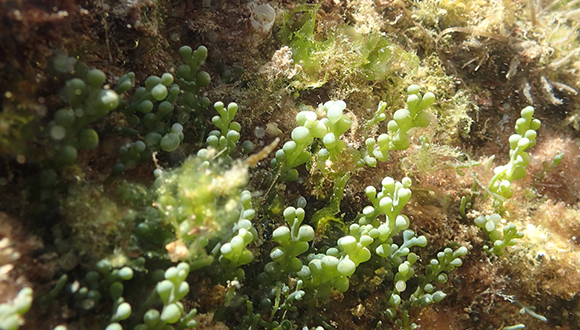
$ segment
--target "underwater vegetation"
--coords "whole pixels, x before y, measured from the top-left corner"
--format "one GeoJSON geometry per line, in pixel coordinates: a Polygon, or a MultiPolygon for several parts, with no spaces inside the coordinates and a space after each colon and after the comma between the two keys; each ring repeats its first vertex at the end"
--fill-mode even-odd
{"type": "Polygon", "coordinates": [[[580,52],[577,30],[580,5],[576,1],[344,0],[299,1],[65,1],[48,6],[39,3],[7,1],[0,4],[0,81],[2,96],[0,124],[0,329],[159,329],[580,329],[580,137],[578,120],[580,52]]]}

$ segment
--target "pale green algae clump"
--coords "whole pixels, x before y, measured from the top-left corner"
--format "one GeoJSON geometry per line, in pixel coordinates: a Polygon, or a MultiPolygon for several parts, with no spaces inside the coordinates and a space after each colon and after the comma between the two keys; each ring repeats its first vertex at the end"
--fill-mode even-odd
{"type": "Polygon", "coordinates": [[[171,225],[175,231],[176,241],[169,243],[166,247],[169,251],[172,260],[192,260],[200,266],[212,264],[214,258],[206,254],[205,249],[210,239],[229,229],[238,218],[238,209],[240,202],[241,188],[247,184],[248,178],[248,167],[240,163],[226,169],[211,159],[217,155],[215,149],[201,149],[197,157],[192,157],[187,160],[179,167],[170,171],[159,171],[155,184],[158,196],[154,206],[160,211],[165,222],[171,225]]]}

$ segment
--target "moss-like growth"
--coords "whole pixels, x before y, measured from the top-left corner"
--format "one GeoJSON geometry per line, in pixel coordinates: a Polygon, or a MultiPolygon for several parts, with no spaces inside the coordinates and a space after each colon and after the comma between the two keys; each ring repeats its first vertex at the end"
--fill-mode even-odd
{"type": "Polygon", "coordinates": [[[160,211],[165,222],[174,229],[176,241],[169,243],[167,247],[173,260],[185,260],[198,261],[200,265],[212,263],[214,257],[207,254],[205,249],[213,238],[218,237],[233,226],[238,217],[241,189],[247,182],[248,168],[242,165],[237,165],[227,170],[210,160],[215,154],[215,149],[207,149],[204,156],[192,157],[185,161],[183,165],[173,171],[162,171],[156,182],[158,196],[154,206],[160,211]]]}

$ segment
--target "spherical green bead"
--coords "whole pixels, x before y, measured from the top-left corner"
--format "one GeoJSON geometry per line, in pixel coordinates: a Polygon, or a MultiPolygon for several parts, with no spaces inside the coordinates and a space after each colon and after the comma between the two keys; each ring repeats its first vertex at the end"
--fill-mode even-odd
{"type": "Polygon", "coordinates": [[[338,141],[333,133],[329,133],[325,135],[323,139],[323,142],[326,147],[331,149],[335,147],[338,141]]]}
{"type": "Polygon", "coordinates": [[[174,79],[172,74],[167,72],[163,74],[161,78],[161,83],[165,86],[170,86],[173,82],[174,79]]]}
{"type": "Polygon", "coordinates": [[[162,137],[159,133],[153,132],[148,134],[147,134],[144,139],[145,145],[146,143],[147,148],[152,149],[154,149],[158,147],[162,139],[162,137]]]}
{"type": "Polygon", "coordinates": [[[154,99],[158,101],[162,101],[163,100],[167,97],[168,93],[167,87],[162,84],[158,84],[151,90],[151,94],[154,99]]]}
{"type": "Polygon", "coordinates": [[[201,97],[199,101],[200,106],[204,109],[210,106],[211,105],[211,101],[206,97],[201,97]]]}
{"type": "Polygon", "coordinates": [[[136,141],[133,145],[134,148],[140,153],[144,151],[145,151],[146,147],[145,143],[142,141],[136,141]]]}
{"type": "Polygon", "coordinates": [[[132,309],[130,304],[126,302],[123,302],[118,306],[114,316],[113,315],[113,319],[117,321],[121,321],[126,319],[131,315],[132,309]]]}
{"type": "Polygon", "coordinates": [[[171,132],[177,133],[181,133],[183,130],[183,126],[181,124],[177,123],[175,123],[174,125],[173,123],[171,130],[173,131],[171,132]]]}
{"type": "Polygon", "coordinates": [[[229,129],[238,132],[242,131],[241,130],[241,125],[240,123],[236,121],[232,121],[230,124],[229,129]]]}
{"type": "Polygon", "coordinates": [[[357,247],[357,241],[355,237],[348,235],[350,236],[345,236],[339,239],[337,243],[339,247],[345,251],[345,252],[349,252],[354,251],[357,247]]]}
{"type": "Polygon", "coordinates": [[[199,87],[203,87],[208,86],[211,82],[211,76],[205,71],[199,71],[197,74],[196,78],[196,82],[199,87]]]}
{"type": "Polygon", "coordinates": [[[420,86],[416,85],[410,85],[407,90],[407,93],[410,94],[418,94],[420,90],[420,86]]]}
{"type": "Polygon", "coordinates": [[[88,150],[93,149],[97,147],[99,143],[99,137],[96,131],[92,129],[84,129],[80,132],[79,137],[79,147],[82,149],[88,150]]]}
{"type": "Polygon", "coordinates": [[[164,307],[160,317],[161,321],[168,323],[174,323],[178,321],[181,315],[181,310],[178,305],[174,303],[175,304],[170,304],[164,307]]]}
{"type": "Polygon", "coordinates": [[[411,116],[409,111],[405,109],[399,109],[401,110],[397,110],[393,116],[393,120],[395,120],[399,126],[403,126],[409,122],[410,120],[411,122],[411,116]]]}
{"type": "Polygon", "coordinates": [[[398,306],[401,302],[402,301],[399,295],[394,293],[390,296],[389,303],[392,306],[398,306]]]}
{"type": "Polygon", "coordinates": [[[181,64],[183,65],[179,65],[177,71],[177,76],[183,78],[188,79],[190,76],[191,72],[191,68],[190,66],[186,64],[181,64]]]}
{"type": "Polygon", "coordinates": [[[124,93],[130,90],[133,86],[133,81],[136,75],[132,72],[130,72],[120,77],[114,89],[117,93],[124,93]]]}
{"type": "Polygon", "coordinates": [[[137,108],[139,112],[146,114],[152,111],[154,105],[153,104],[150,100],[145,100],[139,104],[137,108]]]}
{"type": "Polygon", "coordinates": [[[434,102],[436,98],[434,94],[430,92],[428,92],[424,94],[421,101],[421,107],[424,108],[430,105],[434,102]]]}
{"type": "Polygon", "coordinates": [[[68,81],[67,81],[63,90],[64,97],[70,102],[72,102],[78,100],[86,91],[87,87],[84,81],[78,78],[74,78],[68,81]]]}
{"type": "Polygon", "coordinates": [[[437,303],[443,300],[446,296],[446,294],[441,291],[437,291],[432,295],[433,299],[434,302],[437,303]]]}
{"type": "Polygon", "coordinates": [[[457,258],[456,258],[449,263],[451,266],[458,267],[462,265],[462,263],[461,259],[457,258]]]}
{"type": "Polygon", "coordinates": [[[535,130],[539,129],[541,125],[541,121],[537,119],[533,119],[530,124],[530,129],[535,130]]]}
{"type": "Polygon", "coordinates": [[[401,263],[398,268],[398,272],[404,276],[405,275],[409,272],[410,269],[410,265],[406,263],[401,263]]]}
{"type": "Polygon", "coordinates": [[[154,309],[149,309],[144,315],[143,320],[146,326],[147,325],[149,328],[153,328],[159,322],[160,318],[160,312],[154,309]]]}
{"type": "Polygon", "coordinates": [[[298,171],[295,169],[290,169],[285,175],[284,173],[283,179],[287,181],[295,181],[298,179],[299,175],[298,171]]]}
{"type": "Polygon", "coordinates": [[[114,175],[118,175],[124,172],[126,169],[125,165],[121,163],[118,163],[114,165],[111,171],[111,175],[116,176],[114,175]]]}
{"type": "Polygon", "coordinates": [[[299,144],[306,143],[310,137],[310,133],[308,129],[306,127],[300,126],[294,129],[291,134],[292,140],[299,144]]]}
{"type": "Polygon", "coordinates": [[[214,135],[210,135],[206,140],[206,142],[210,147],[217,148],[219,144],[219,137],[218,137],[214,135]]]}
{"type": "Polygon", "coordinates": [[[77,156],[77,149],[70,145],[66,145],[58,150],[56,154],[56,158],[59,163],[66,165],[70,165],[76,162],[77,156]]]}
{"type": "Polygon", "coordinates": [[[462,246],[456,250],[453,254],[454,257],[461,256],[463,256],[467,254],[468,250],[466,247],[462,246]]]}
{"type": "Polygon", "coordinates": [[[118,95],[115,91],[111,90],[102,90],[99,95],[99,99],[102,104],[105,108],[107,110],[112,110],[116,108],[119,104],[120,99],[118,95]]]}
{"type": "Polygon", "coordinates": [[[212,119],[211,120],[213,125],[221,129],[225,128],[224,127],[224,119],[223,121],[222,117],[215,115],[217,116],[212,117],[212,119]]]}
{"type": "Polygon", "coordinates": [[[335,279],[332,284],[337,290],[341,292],[345,292],[348,290],[349,286],[349,281],[347,277],[343,276],[342,276],[335,279]]]}
{"type": "Polygon", "coordinates": [[[337,268],[338,273],[344,276],[348,276],[352,275],[355,271],[356,270],[356,266],[354,262],[352,260],[348,259],[343,259],[337,264],[337,268]]]}
{"type": "Polygon", "coordinates": [[[167,280],[162,280],[164,281],[159,282],[156,287],[156,290],[160,297],[163,303],[166,304],[170,302],[169,299],[170,301],[171,294],[174,289],[174,285],[171,281],[167,280]]]}
{"type": "Polygon", "coordinates": [[[145,83],[145,87],[147,91],[151,91],[156,85],[161,84],[161,78],[160,78],[156,76],[150,76],[146,79],[145,83]]]}
{"type": "Polygon", "coordinates": [[[410,253],[407,257],[407,261],[411,264],[413,264],[419,259],[418,255],[414,253],[410,253]]]}
{"type": "Polygon", "coordinates": [[[197,48],[194,54],[195,58],[200,62],[206,61],[208,53],[208,49],[204,46],[202,45],[197,48]]]}
{"type": "Polygon", "coordinates": [[[191,58],[193,51],[191,47],[187,46],[183,46],[179,49],[179,53],[182,58],[188,60],[191,58]]]}
{"type": "Polygon", "coordinates": [[[161,139],[160,143],[160,147],[165,151],[170,152],[175,150],[179,147],[180,141],[179,136],[175,133],[168,133],[161,139]]]}
{"type": "Polygon", "coordinates": [[[100,70],[96,69],[93,69],[88,72],[86,79],[89,84],[90,85],[97,88],[102,86],[105,82],[106,80],[106,76],[104,72],[100,70]]]}
{"type": "Polygon", "coordinates": [[[251,141],[247,140],[243,142],[241,146],[242,153],[247,154],[251,153],[254,149],[254,145],[251,141]]]}
{"type": "Polygon", "coordinates": [[[133,100],[139,100],[145,97],[147,93],[147,91],[145,87],[138,87],[135,91],[135,92],[133,96],[133,100]]]}
{"type": "Polygon", "coordinates": [[[521,117],[527,119],[531,119],[534,113],[535,109],[531,106],[528,106],[521,110],[521,117]]]}
{"type": "Polygon", "coordinates": [[[535,140],[537,136],[537,132],[533,130],[527,130],[524,136],[531,141],[533,141],[535,140]]]}
{"type": "Polygon", "coordinates": [[[401,280],[400,280],[395,283],[395,289],[399,292],[404,292],[406,289],[407,285],[405,281],[401,280]]]}
{"type": "Polygon", "coordinates": [[[174,84],[169,88],[169,92],[170,96],[177,96],[181,90],[179,86],[179,85],[174,84]]]}
{"type": "Polygon", "coordinates": [[[49,132],[51,139],[58,141],[59,141],[65,138],[66,136],[66,131],[65,127],[58,125],[52,125],[54,126],[50,127],[49,132]]]}
{"type": "Polygon", "coordinates": [[[155,127],[159,120],[156,115],[157,114],[149,113],[143,117],[143,122],[146,128],[151,129],[155,127]]]}
{"type": "Polygon", "coordinates": [[[325,102],[325,107],[327,107],[327,118],[329,119],[330,123],[334,124],[338,122],[342,117],[343,113],[343,111],[346,107],[346,105],[344,101],[330,101],[326,103],[325,102]]]}
{"type": "Polygon", "coordinates": [[[105,329],[106,330],[123,330],[122,326],[118,323],[114,322],[116,323],[112,323],[108,325],[105,329]]]}
{"type": "Polygon", "coordinates": [[[164,101],[159,104],[157,113],[156,114],[157,119],[161,119],[167,115],[173,110],[173,106],[170,102],[164,101]]]}
{"type": "Polygon", "coordinates": [[[234,130],[231,130],[227,132],[226,138],[230,141],[235,142],[239,141],[240,137],[240,133],[234,130]]]}
{"type": "Polygon", "coordinates": [[[194,93],[190,92],[185,92],[180,98],[181,103],[182,105],[193,106],[197,99],[196,95],[194,93]]]}
{"type": "Polygon", "coordinates": [[[166,270],[164,275],[166,279],[170,280],[174,282],[179,282],[179,278],[180,278],[179,274],[180,270],[176,267],[171,267],[166,270]]]}
{"type": "Polygon", "coordinates": [[[226,258],[231,260],[233,258],[234,254],[235,253],[234,248],[231,244],[232,243],[225,243],[225,244],[221,246],[220,251],[221,254],[226,258]]]}
{"type": "Polygon", "coordinates": [[[107,275],[110,273],[112,267],[110,261],[107,260],[107,259],[103,259],[99,261],[98,261],[96,265],[97,269],[101,274],[106,276],[107,275]]]}
{"type": "Polygon", "coordinates": [[[126,281],[132,279],[133,275],[133,270],[129,267],[124,267],[120,269],[118,273],[119,278],[126,281]]]}

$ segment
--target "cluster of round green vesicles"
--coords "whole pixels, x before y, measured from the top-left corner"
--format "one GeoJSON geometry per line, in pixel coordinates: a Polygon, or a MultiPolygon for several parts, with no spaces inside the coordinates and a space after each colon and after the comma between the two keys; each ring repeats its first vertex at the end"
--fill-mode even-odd
{"type": "MultiPolygon", "coordinates": [[[[146,280],[152,284],[157,283],[154,290],[144,302],[140,305],[141,309],[134,309],[131,303],[127,302],[124,297],[126,289],[124,283],[133,279],[135,273],[131,267],[114,268],[109,260],[104,259],[96,263],[96,270],[87,273],[83,281],[75,281],[67,285],[67,290],[72,296],[77,308],[82,312],[88,312],[98,307],[103,297],[109,297],[113,301],[111,317],[107,320],[107,330],[123,330],[122,323],[132,317],[142,319],[143,323],[136,325],[133,329],[175,329],[168,324],[174,324],[182,328],[192,328],[196,326],[196,321],[192,318],[197,314],[195,309],[182,316],[185,308],[180,301],[189,291],[189,285],[185,280],[189,272],[189,266],[185,263],[181,263],[164,271],[159,269],[150,273],[146,280]],[[161,311],[150,307],[160,303],[164,306],[161,311]]],[[[144,259],[137,262],[143,267],[144,259]]]]}
{"type": "Polygon", "coordinates": [[[305,217],[305,212],[303,208],[286,207],[283,214],[287,224],[279,227],[273,232],[272,237],[279,245],[273,248],[270,253],[270,257],[273,261],[265,265],[265,272],[270,274],[275,278],[279,278],[281,274],[286,275],[291,273],[295,273],[301,270],[303,265],[301,260],[297,258],[309,249],[309,242],[314,239],[314,230],[310,225],[302,224],[305,217]]]}
{"type": "MultiPolygon", "coordinates": [[[[370,137],[366,139],[365,143],[367,150],[362,153],[363,157],[360,165],[366,164],[372,167],[377,166],[377,161],[386,161],[389,156],[389,150],[406,150],[410,144],[408,132],[412,128],[429,126],[430,121],[429,114],[424,110],[435,102],[436,98],[433,93],[427,92],[421,96],[419,85],[410,85],[407,90],[408,95],[407,100],[407,109],[400,109],[395,112],[392,119],[387,123],[388,133],[380,134],[378,138],[370,137]]],[[[381,109],[382,104],[379,104],[379,112],[381,109]]]]}
{"type": "Polygon", "coordinates": [[[103,296],[109,295],[113,302],[113,315],[110,320],[113,322],[120,321],[128,318],[131,314],[131,305],[125,301],[123,297],[124,286],[122,282],[132,280],[134,273],[130,267],[123,267],[119,269],[114,269],[108,260],[102,260],[97,263],[97,271],[90,271],[85,276],[84,281],[75,281],[67,285],[67,292],[71,294],[77,309],[82,312],[87,312],[97,308],[103,296]]]}
{"type": "Polygon", "coordinates": [[[146,135],[143,141],[130,142],[124,145],[120,149],[120,158],[122,167],[121,172],[126,168],[132,168],[142,161],[145,161],[151,159],[152,152],[162,150],[169,152],[176,150],[178,148],[184,137],[183,132],[183,127],[180,123],[175,123],[169,132],[162,136],[162,135],[156,132],[152,132],[146,135]]]}
{"type": "Polygon", "coordinates": [[[122,111],[127,116],[127,120],[130,125],[136,126],[142,123],[145,128],[152,129],[168,115],[173,111],[173,103],[180,91],[179,86],[173,84],[174,76],[169,73],[164,73],[162,77],[152,76],[148,77],[145,82],[145,86],[137,88],[132,101],[127,108],[122,111]]]}
{"type": "Polygon", "coordinates": [[[251,204],[251,193],[245,189],[240,196],[240,202],[242,209],[237,223],[235,224],[233,229],[235,234],[230,241],[224,244],[220,248],[221,255],[218,260],[229,270],[234,272],[234,276],[241,280],[245,277],[244,271],[236,268],[249,263],[253,260],[254,256],[246,246],[258,238],[258,234],[251,221],[257,215],[251,204]]]}
{"type": "MultiPolygon", "coordinates": [[[[526,168],[529,164],[531,160],[527,150],[536,145],[537,137],[537,131],[541,125],[541,121],[533,117],[534,113],[534,108],[529,106],[521,110],[521,117],[517,119],[515,127],[516,134],[511,135],[509,139],[510,149],[510,162],[504,165],[494,168],[494,175],[489,184],[488,189],[495,194],[507,199],[513,195],[512,184],[513,181],[525,178],[527,174],[526,168]]],[[[497,199],[495,204],[501,204],[497,199]]],[[[496,208],[501,209],[499,205],[496,208]]]]}
{"type": "Polygon", "coordinates": [[[118,92],[102,86],[106,83],[106,75],[99,69],[88,69],[84,63],[79,62],[74,66],[75,77],[67,81],[61,91],[62,97],[68,102],[68,106],[57,111],[46,129],[53,148],[55,161],[62,165],[70,165],[76,161],[79,149],[86,150],[97,148],[99,141],[99,134],[87,126],[102,118],[112,110],[116,109],[120,103],[119,93],[125,92],[126,88],[118,88],[118,92]]]}
{"type": "Polygon", "coordinates": [[[176,104],[179,113],[178,118],[180,123],[186,123],[194,113],[198,117],[201,112],[209,107],[211,103],[209,99],[204,96],[200,96],[200,89],[207,86],[211,83],[211,76],[205,71],[199,70],[200,66],[204,63],[207,58],[207,48],[203,46],[199,46],[194,52],[190,46],[184,46],[180,48],[179,53],[185,63],[178,66],[176,74],[177,82],[181,88],[182,92],[177,99],[176,104]]]}
{"type": "Polygon", "coordinates": [[[121,162],[114,167],[113,173],[124,171],[128,167],[132,167],[142,160],[150,158],[152,152],[160,150],[171,152],[178,148],[183,139],[183,124],[189,121],[192,115],[199,117],[200,113],[210,105],[209,98],[199,96],[200,88],[210,85],[211,79],[208,73],[199,69],[207,57],[207,48],[202,45],[195,51],[186,45],[178,51],[185,63],[179,66],[175,76],[167,72],[160,77],[152,75],[146,79],[144,86],[137,88],[130,104],[118,95],[132,89],[135,73],[129,73],[120,77],[114,89],[102,88],[106,81],[106,75],[100,70],[88,68],[85,64],[65,55],[57,56],[52,62],[53,70],[62,73],[74,73],[74,78],[68,80],[60,93],[69,104],[66,108],[60,109],[49,124],[47,131],[53,147],[55,162],[64,165],[71,164],[76,161],[79,149],[95,149],[99,144],[99,134],[87,126],[106,115],[111,110],[119,108],[126,118],[127,126],[117,129],[130,137],[141,137],[136,141],[130,142],[120,148],[121,162]]]}
{"type": "Polygon", "coordinates": [[[487,245],[483,246],[485,251],[498,255],[503,255],[503,248],[507,246],[512,246],[516,244],[516,239],[520,239],[524,236],[523,232],[517,230],[513,223],[509,223],[499,214],[495,213],[490,215],[481,215],[474,219],[475,224],[486,232],[489,239],[493,244],[492,249],[487,245]]]}
{"type": "Polygon", "coordinates": [[[161,150],[169,152],[176,150],[183,140],[183,124],[187,123],[193,115],[199,116],[210,104],[209,98],[199,96],[200,88],[207,86],[211,81],[209,74],[198,69],[207,58],[207,48],[200,46],[195,52],[188,46],[182,46],[179,52],[185,63],[179,66],[175,76],[167,72],[160,77],[156,76],[151,76],[146,79],[145,86],[137,88],[130,104],[122,106],[121,112],[126,116],[127,122],[132,129],[122,128],[134,136],[142,136],[142,140],[125,144],[120,150],[120,158],[121,162],[114,167],[113,172],[117,173],[134,166],[142,160],[150,159],[152,152],[161,150]]]}
{"type": "Polygon", "coordinates": [[[176,266],[168,268],[163,275],[165,279],[158,282],[155,289],[164,307],[161,312],[155,309],[150,309],[143,315],[143,323],[136,326],[135,329],[143,330],[150,329],[175,329],[168,324],[174,324],[178,322],[185,328],[192,328],[196,326],[196,322],[193,318],[196,312],[195,309],[183,316],[184,307],[180,300],[184,298],[189,291],[189,286],[186,280],[190,270],[189,265],[183,262],[176,266]]]}

